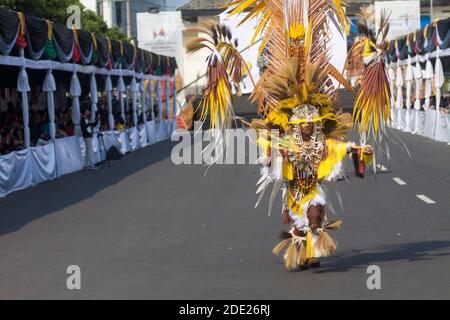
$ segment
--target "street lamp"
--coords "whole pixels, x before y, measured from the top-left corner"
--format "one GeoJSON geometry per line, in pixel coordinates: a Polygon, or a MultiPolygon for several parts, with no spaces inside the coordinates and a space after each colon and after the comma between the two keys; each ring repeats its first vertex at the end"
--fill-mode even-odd
{"type": "Polygon", "coordinates": [[[126,22],[127,33],[127,37],[130,38],[132,37],[131,32],[131,0],[126,0],[126,13],[127,19],[126,17],[127,23],[126,22]]]}
{"type": "Polygon", "coordinates": [[[430,22],[432,23],[434,19],[434,11],[433,4],[433,0],[430,0],[430,22]]]}

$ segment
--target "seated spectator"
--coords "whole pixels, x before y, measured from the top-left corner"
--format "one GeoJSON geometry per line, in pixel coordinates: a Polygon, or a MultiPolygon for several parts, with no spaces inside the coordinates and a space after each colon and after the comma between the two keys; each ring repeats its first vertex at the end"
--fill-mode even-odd
{"type": "Polygon", "coordinates": [[[36,145],[34,146],[40,147],[38,146],[43,146],[49,144],[51,139],[50,140],[50,136],[48,134],[42,133],[38,139],[37,138],[36,145]]]}
{"type": "Polygon", "coordinates": [[[15,129],[13,133],[13,139],[14,151],[19,151],[25,148],[23,136],[23,131],[18,129],[15,129]]]}
{"type": "Polygon", "coordinates": [[[67,137],[67,133],[65,131],[65,123],[64,119],[60,118],[57,120],[56,127],[56,138],[62,138],[67,137]]]}
{"type": "Polygon", "coordinates": [[[126,127],[125,126],[124,120],[122,118],[118,118],[120,119],[116,120],[115,126],[115,130],[120,132],[124,131],[126,127]]]}
{"type": "Polygon", "coordinates": [[[13,140],[13,138],[12,131],[10,130],[3,133],[3,137],[2,141],[3,141],[2,145],[3,149],[3,153],[6,154],[10,153],[14,151],[13,140]]]}
{"type": "Polygon", "coordinates": [[[74,128],[72,121],[67,120],[64,129],[67,136],[70,137],[75,135],[74,128]]]}
{"type": "Polygon", "coordinates": [[[50,124],[47,113],[46,115],[45,113],[42,123],[42,124],[40,128],[40,133],[45,135],[50,136],[50,124]]]}

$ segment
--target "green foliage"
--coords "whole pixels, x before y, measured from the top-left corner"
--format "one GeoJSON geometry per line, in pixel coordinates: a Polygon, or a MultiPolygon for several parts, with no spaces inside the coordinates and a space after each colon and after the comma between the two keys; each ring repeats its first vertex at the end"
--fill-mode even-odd
{"type": "Polygon", "coordinates": [[[98,16],[93,12],[89,10],[85,10],[82,12],[82,16],[81,20],[83,29],[84,29],[92,33],[102,34],[109,37],[110,39],[128,41],[128,38],[121,32],[120,28],[116,26],[111,28],[108,28],[107,24],[98,16]]]}
{"type": "Polygon", "coordinates": [[[82,9],[81,21],[83,29],[92,32],[99,33],[114,39],[127,41],[128,40],[118,27],[109,28],[102,18],[98,16],[93,12],[84,8],[79,0],[0,0],[0,5],[9,9],[23,12],[27,14],[32,15],[50,20],[60,24],[66,24],[66,20],[68,17],[67,8],[72,5],[79,5],[82,9]]]}
{"type": "Polygon", "coordinates": [[[40,17],[62,24],[65,24],[67,17],[67,8],[71,5],[80,5],[80,0],[0,0],[0,5],[2,5],[13,10],[40,17]]]}

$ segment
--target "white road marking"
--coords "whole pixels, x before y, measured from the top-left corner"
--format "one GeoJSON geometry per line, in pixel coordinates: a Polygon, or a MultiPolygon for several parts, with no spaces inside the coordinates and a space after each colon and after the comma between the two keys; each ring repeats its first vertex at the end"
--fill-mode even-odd
{"type": "Polygon", "coordinates": [[[427,204],[436,204],[436,202],[424,195],[417,195],[417,199],[418,198],[423,201],[427,204]]]}
{"type": "Polygon", "coordinates": [[[388,170],[385,166],[381,165],[378,165],[378,168],[383,172],[389,171],[388,170]]]}
{"type": "Polygon", "coordinates": [[[399,178],[393,178],[394,181],[398,184],[402,186],[406,185],[408,184],[401,179],[399,178]]]}

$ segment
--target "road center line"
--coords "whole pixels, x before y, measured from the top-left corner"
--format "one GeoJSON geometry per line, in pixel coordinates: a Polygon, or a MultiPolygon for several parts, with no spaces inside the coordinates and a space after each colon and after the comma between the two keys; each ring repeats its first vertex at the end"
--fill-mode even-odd
{"type": "Polygon", "coordinates": [[[417,195],[417,199],[418,198],[427,204],[436,204],[436,202],[424,195],[417,195]]]}
{"type": "Polygon", "coordinates": [[[394,181],[398,184],[402,186],[406,185],[408,184],[401,179],[399,178],[393,178],[394,181]]]}

